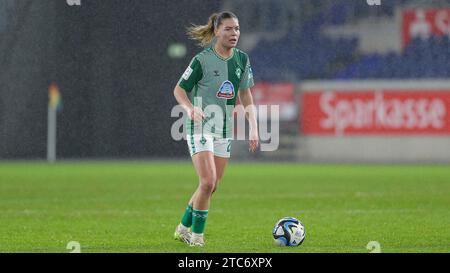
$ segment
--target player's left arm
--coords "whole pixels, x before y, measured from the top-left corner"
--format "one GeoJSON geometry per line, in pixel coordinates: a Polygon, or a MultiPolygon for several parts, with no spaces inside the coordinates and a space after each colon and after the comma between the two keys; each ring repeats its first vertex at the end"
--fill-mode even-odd
{"type": "Polygon", "coordinates": [[[249,147],[249,151],[253,152],[257,150],[256,149],[259,143],[258,127],[257,123],[256,114],[256,108],[253,103],[253,99],[250,88],[245,88],[247,89],[241,89],[238,93],[239,99],[245,110],[246,117],[249,123],[250,127],[249,139],[250,139],[249,147]]]}

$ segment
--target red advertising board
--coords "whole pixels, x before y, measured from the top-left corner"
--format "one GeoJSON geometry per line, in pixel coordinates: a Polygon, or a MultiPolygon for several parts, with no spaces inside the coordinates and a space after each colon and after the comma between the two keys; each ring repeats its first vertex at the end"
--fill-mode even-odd
{"type": "Polygon", "coordinates": [[[419,91],[415,90],[390,89],[364,90],[330,90],[311,90],[302,94],[302,101],[300,121],[301,134],[308,135],[399,135],[429,134],[438,135],[450,135],[450,90],[434,89],[430,90],[424,89],[419,91]]]}
{"type": "Polygon", "coordinates": [[[425,38],[431,35],[435,35],[439,36],[446,35],[450,35],[450,8],[443,8],[441,9],[407,9],[402,12],[402,37],[403,47],[406,47],[413,37],[421,37],[425,38]]]}
{"type": "Polygon", "coordinates": [[[295,85],[292,83],[259,83],[251,88],[253,100],[255,105],[268,105],[266,106],[275,105],[279,105],[279,116],[281,120],[295,120],[298,115],[298,105],[295,99],[295,85]]]}

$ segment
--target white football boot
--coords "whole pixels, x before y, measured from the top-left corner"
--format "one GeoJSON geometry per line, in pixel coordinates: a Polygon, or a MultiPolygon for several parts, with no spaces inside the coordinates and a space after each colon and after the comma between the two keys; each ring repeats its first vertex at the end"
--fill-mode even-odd
{"type": "Polygon", "coordinates": [[[203,235],[199,235],[194,233],[192,233],[190,239],[190,246],[204,246],[205,244],[204,240],[203,235]]]}
{"type": "Polygon", "coordinates": [[[182,227],[180,223],[176,228],[174,235],[174,239],[177,240],[181,241],[187,244],[190,244],[191,237],[191,233],[186,227],[182,227]]]}

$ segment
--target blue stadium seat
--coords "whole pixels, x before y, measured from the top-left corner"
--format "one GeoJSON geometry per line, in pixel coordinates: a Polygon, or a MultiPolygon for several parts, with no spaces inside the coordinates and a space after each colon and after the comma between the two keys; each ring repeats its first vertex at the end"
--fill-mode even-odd
{"type": "MultiPolygon", "coordinates": [[[[442,78],[450,76],[450,40],[449,36],[441,37],[432,37],[427,40],[416,38],[400,53],[393,52],[382,55],[377,54],[361,55],[357,53],[358,42],[356,38],[345,38],[331,39],[322,35],[320,31],[326,24],[342,24],[347,22],[350,16],[354,18],[360,16],[392,16],[398,4],[405,4],[408,0],[394,1],[383,1],[383,5],[376,7],[374,12],[367,8],[365,1],[355,0],[337,0],[330,7],[316,14],[301,24],[294,26],[285,37],[277,41],[263,41],[249,53],[255,71],[255,79],[263,81],[279,81],[290,79],[294,76],[296,80],[303,79],[376,79],[384,78],[388,79],[395,78],[442,78]]],[[[324,5],[324,1],[319,0],[311,2],[318,7],[324,5]]]]}

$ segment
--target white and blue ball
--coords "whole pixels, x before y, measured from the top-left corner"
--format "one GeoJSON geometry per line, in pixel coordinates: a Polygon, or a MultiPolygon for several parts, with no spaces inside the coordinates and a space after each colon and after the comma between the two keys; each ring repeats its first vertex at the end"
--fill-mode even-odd
{"type": "Polygon", "coordinates": [[[305,238],[306,234],[305,228],[301,222],[297,219],[293,217],[285,217],[278,221],[275,225],[273,229],[273,236],[276,245],[281,246],[298,246],[302,244],[305,238]]]}

